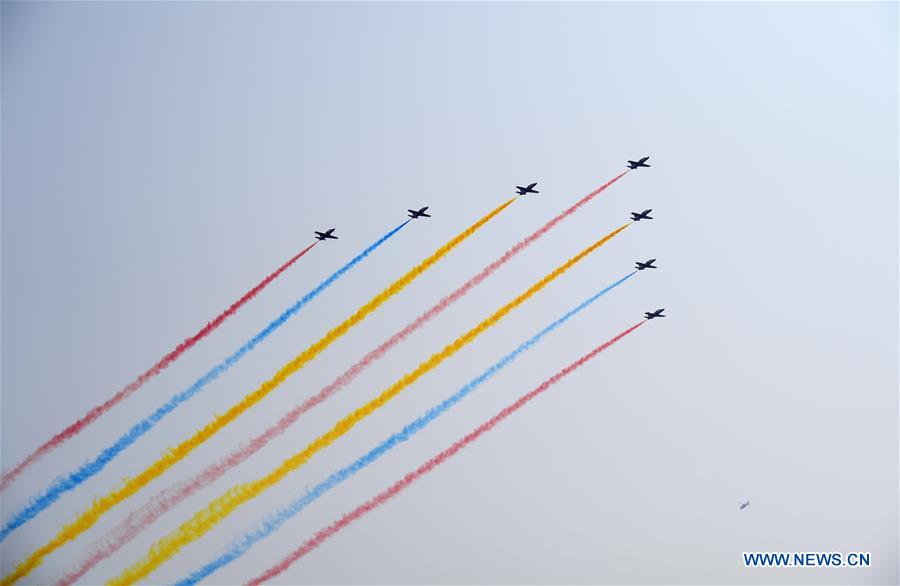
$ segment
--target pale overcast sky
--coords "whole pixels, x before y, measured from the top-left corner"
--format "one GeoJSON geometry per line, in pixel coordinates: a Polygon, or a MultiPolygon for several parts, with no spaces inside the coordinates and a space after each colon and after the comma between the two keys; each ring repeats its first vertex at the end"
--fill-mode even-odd
{"type": "Polygon", "coordinates": [[[351,460],[455,390],[566,310],[629,271],[634,261],[657,257],[660,270],[643,272],[572,321],[423,432],[324,497],[247,555],[211,577],[210,584],[233,584],[254,577],[326,524],[386,487],[577,357],[660,306],[669,316],[649,323],[391,502],[325,544],[277,579],[282,584],[557,583],[882,583],[898,583],[898,16],[896,3],[2,3],[2,467],[7,469],[89,408],[106,399],[310,241],[313,230],[334,227],[341,238],[318,247],[179,362],[68,445],[36,464],[2,495],[3,521],[57,475],[75,468],[226,355],[352,256],[403,219],[407,208],[429,205],[433,218],[412,223],[203,393],[182,407],[98,475],[10,536],[2,545],[3,575],[98,497],[239,399],[420,259],[530,181],[542,192],[520,200],[255,408],[75,541],[51,555],[25,583],[52,582],[81,559],[89,545],[147,499],[253,436],[545,221],[623,169],[625,160],[651,154],[651,168],[632,172],[244,465],[185,502],[84,578],[91,585],[111,578],[229,485],[257,478],[571,255],[626,220],[628,212],[653,207],[655,220],[633,226],[273,489],[247,505],[150,576],[153,583],[171,582],[210,559],[242,529],[351,460]],[[743,551],[867,551],[873,555],[870,569],[745,569],[743,551]]]}

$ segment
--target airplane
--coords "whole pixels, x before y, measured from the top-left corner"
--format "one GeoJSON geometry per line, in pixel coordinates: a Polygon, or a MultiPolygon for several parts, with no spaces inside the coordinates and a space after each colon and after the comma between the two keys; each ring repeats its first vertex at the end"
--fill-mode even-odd
{"type": "Polygon", "coordinates": [[[651,167],[645,162],[650,158],[647,156],[642,158],[637,161],[628,160],[627,162],[630,169],[636,169],[640,167],[651,167]]]}
{"type": "Polygon", "coordinates": [[[338,239],[338,237],[333,235],[335,228],[332,228],[324,232],[315,231],[316,237],[319,241],[323,241],[327,239],[338,239]]]}
{"type": "Polygon", "coordinates": [[[665,309],[657,309],[656,311],[652,312],[645,312],[645,319],[650,320],[651,320],[658,317],[667,317],[662,313],[665,309]]]}
{"type": "Polygon", "coordinates": [[[533,189],[537,184],[535,181],[526,187],[516,186],[517,191],[519,195],[524,195],[528,193],[539,193],[539,191],[533,189]]]}
{"type": "Polygon", "coordinates": [[[750,503],[749,499],[748,501],[739,504],[739,510],[742,510],[748,507],[749,507],[750,503]]]}
{"type": "Polygon", "coordinates": [[[410,218],[431,217],[429,214],[425,213],[429,206],[425,206],[417,211],[410,209],[408,210],[410,218]]]}
{"type": "Polygon", "coordinates": [[[652,210],[651,208],[639,213],[637,212],[631,212],[631,219],[634,221],[639,221],[642,219],[653,219],[649,214],[652,210]]]}
{"type": "Polygon", "coordinates": [[[657,259],[651,259],[645,262],[637,261],[635,267],[637,270],[652,269],[656,269],[659,267],[652,265],[657,259]]]}

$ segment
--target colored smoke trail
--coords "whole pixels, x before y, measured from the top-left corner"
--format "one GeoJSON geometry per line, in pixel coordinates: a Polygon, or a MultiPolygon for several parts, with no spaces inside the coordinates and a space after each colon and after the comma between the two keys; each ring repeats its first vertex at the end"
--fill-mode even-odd
{"type": "Polygon", "coordinates": [[[225,320],[235,314],[241,307],[252,299],[317,244],[315,242],[301,251],[273,272],[223,312],[192,336],[184,340],[149,369],[106,401],[94,407],[78,420],[67,427],[40,446],[15,467],[3,472],[0,478],[0,493],[4,490],[26,469],[43,457],[76,436],[93,422],[139,389],[148,381],[157,375],[177,360],[180,356],[218,328],[225,320]]]}
{"type": "MultiPolygon", "coordinates": [[[[68,475],[59,477],[43,494],[33,499],[29,505],[14,515],[0,531],[0,540],[48,507],[66,492],[71,490],[98,473],[109,463],[182,403],[188,400],[224,373],[343,275],[385,242],[407,224],[408,220],[387,233],[304,296],[226,359],[219,363],[185,390],[173,396],[152,414],[135,425],[112,445],[103,450],[99,456],[68,475]]],[[[3,580],[3,584],[11,583],[30,572],[47,555],[91,526],[106,511],[138,490],[138,482],[143,479],[143,474],[128,481],[124,486],[99,499],[74,523],[64,527],[53,540],[35,552],[12,573],[3,580]]]]}
{"type": "Polygon", "coordinates": [[[408,474],[387,489],[325,528],[321,530],[275,565],[248,583],[254,586],[262,585],[285,571],[295,562],[309,553],[331,537],[347,526],[363,517],[369,512],[384,504],[411,485],[417,480],[443,463],[536,397],[549,389],[559,381],[632,332],[645,323],[641,321],[596,348],[542,383],[542,384],[496,414],[496,415],[412,472],[408,474]]]}
{"type": "Polygon", "coordinates": [[[417,368],[394,383],[374,399],[352,412],[301,451],[288,458],[266,476],[253,482],[239,484],[233,487],[175,530],[154,544],[144,558],[132,565],[110,582],[116,584],[139,582],[161,564],[174,555],[183,547],[206,533],[238,507],[276,484],[288,474],[305,464],[312,456],[332,443],[421,377],[468,344],[581,260],[628,227],[631,223],[627,223],[586,248],[550,273],[503,307],[422,363],[417,368]]]}
{"type": "Polygon", "coordinates": [[[364,357],[317,394],[306,401],[301,407],[302,411],[297,416],[309,410],[349,384],[367,368],[381,358],[390,350],[435,317],[441,313],[479,284],[489,277],[510,260],[553,228],[626,174],[626,170],[605,184],[588,194],[564,211],[549,221],[533,233],[518,243],[456,290],[442,299],[435,305],[364,357]]]}
{"type": "Polygon", "coordinates": [[[113,444],[105,449],[93,460],[84,464],[77,470],[56,479],[44,493],[32,498],[30,503],[11,517],[0,531],[0,541],[4,540],[11,532],[21,526],[58,500],[65,492],[73,490],[85,481],[97,474],[116,457],[154,427],[171,412],[201,391],[210,383],[218,378],[303,308],[342,276],[409,223],[408,219],[383,236],[304,296],[230,356],[215,366],[185,390],[173,396],[153,413],[134,425],[113,444]]]}
{"type": "Polygon", "coordinates": [[[73,584],[98,563],[132,540],[141,532],[186,498],[213,483],[224,474],[250,457],[274,439],[289,429],[305,413],[348,385],[368,367],[405,339],[493,274],[507,262],[626,174],[627,170],[582,198],[511,248],[503,255],[376,348],[371,351],[328,385],[283,416],[276,424],[249,442],[190,478],[160,492],[141,508],[134,512],[93,547],[79,566],[64,577],[58,586],[73,584]]]}
{"type": "MultiPolygon", "coordinates": [[[[500,205],[442,246],[436,251],[374,297],[343,322],[282,367],[274,376],[229,409],[225,414],[215,418],[200,429],[190,438],[165,453],[145,470],[105,496],[95,500],[92,506],[71,523],[63,527],[52,540],[34,552],[10,574],[3,578],[2,586],[13,583],[37,567],[48,554],[93,526],[99,518],[117,504],[129,497],[160,475],[244,412],[256,404],[293,374],[304,366],[379,307],[402,290],[461,243],[499,214],[518,198],[512,198],[500,205]]],[[[408,220],[394,231],[407,224],[408,220]]]]}
{"type": "Polygon", "coordinates": [[[196,584],[220,568],[239,558],[256,543],[267,537],[290,519],[333,488],[373,463],[396,446],[406,441],[444,413],[453,407],[549,334],[613,289],[622,284],[636,273],[632,272],[587,299],[520,345],[444,401],[435,406],[351,464],[337,471],[295,501],[271,514],[255,527],[239,536],[224,553],[176,584],[176,586],[187,586],[196,584]]]}

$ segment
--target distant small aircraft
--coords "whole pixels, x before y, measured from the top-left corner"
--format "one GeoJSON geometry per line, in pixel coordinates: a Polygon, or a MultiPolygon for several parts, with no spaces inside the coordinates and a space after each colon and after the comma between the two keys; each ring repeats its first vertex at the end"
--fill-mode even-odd
{"type": "Polygon", "coordinates": [[[526,187],[516,186],[517,191],[518,195],[524,195],[530,193],[539,193],[539,191],[533,189],[537,184],[535,181],[526,187]]]}
{"type": "Polygon", "coordinates": [[[637,161],[628,160],[627,162],[630,169],[636,169],[640,167],[651,167],[645,162],[650,158],[647,156],[642,158],[637,161]]]}
{"type": "Polygon", "coordinates": [[[653,219],[649,214],[652,210],[651,208],[639,213],[637,212],[631,212],[631,219],[634,221],[639,221],[642,219],[653,219]]]}
{"type": "Polygon", "coordinates": [[[324,232],[315,231],[316,237],[319,241],[323,241],[327,239],[338,239],[338,237],[333,235],[335,228],[332,228],[324,232]]]}
{"type": "Polygon", "coordinates": [[[637,270],[652,269],[656,269],[659,267],[652,265],[657,259],[651,259],[645,262],[637,261],[635,267],[637,270]]]}
{"type": "Polygon", "coordinates": [[[408,210],[410,218],[431,217],[429,214],[425,213],[429,206],[425,206],[417,211],[410,209],[408,210]]]}
{"type": "Polygon", "coordinates": [[[657,309],[656,311],[652,312],[645,312],[645,319],[650,320],[651,320],[658,317],[667,317],[662,313],[665,309],[657,309]]]}
{"type": "Polygon", "coordinates": [[[749,500],[745,502],[739,504],[739,510],[742,510],[750,506],[750,502],[749,500]]]}

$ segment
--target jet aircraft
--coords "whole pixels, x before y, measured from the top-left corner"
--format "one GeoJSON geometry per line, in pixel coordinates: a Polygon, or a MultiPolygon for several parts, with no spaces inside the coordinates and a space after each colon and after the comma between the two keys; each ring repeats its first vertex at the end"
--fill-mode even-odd
{"type": "Polygon", "coordinates": [[[639,221],[642,219],[653,219],[649,214],[652,210],[651,208],[639,213],[637,212],[631,212],[631,219],[634,221],[639,221]]]}
{"type": "Polygon", "coordinates": [[[650,320],[651,320],[658,317],[667,317],[662,313],[665,309],[657,309],[656,311],[652,312],[645,312],[645,319],[650,320]]]}
{"type": "Polygon", "coordinates": [[[652,269],[656,269],[659,267],[652,265],[657,259],[651,259],[645,262],[637,261],[635,267],[637,270],[652,269]]]}
{"type": "Polygon", "coordinates": [[[745,502],[739,504],[739,510],[742,510],[750,506],[750,502],[749,500],[745,502]]]}
{"type": "Polygon", "coordinates": [[[418,211],[410,209],[408,210],[410,218],[431,217],[430,215],[426,213],[428,206],[425,206],[418,210],[418,211]]]}
{"type": "Polygon", "coordinates": [[[338,239],[338,237],[333,235],[335,228],[332,228],[324,232],[315,231],[316,237],[318,240],[323,241],[327,239],[338,239]]]}
{"type": "Polygon", "coordinates": [[[533,188],[538,184],[534,182],[525,187],[520,186],[516,186],[517,191],[518,195],[524,195],[530,193],[540,193],[533,188]]]}
{"type": "Polygon", "coordinates": [[[636,169],[640,167],[651,167],[645,162],[650,158],[647,156],[642,158],[637,161],[628,160],[627,162],[630,169],[636,169]]]}

